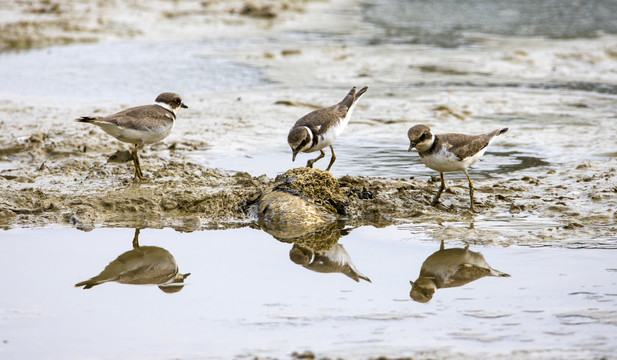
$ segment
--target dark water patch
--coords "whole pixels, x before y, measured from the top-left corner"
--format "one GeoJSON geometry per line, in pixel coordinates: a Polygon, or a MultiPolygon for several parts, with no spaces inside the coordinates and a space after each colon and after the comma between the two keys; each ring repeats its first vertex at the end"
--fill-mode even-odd
{"type": "Polygon", "coordinates": [[[557,39],[591,38],[603,33],[617,34],[617,23],[614,19],[617,12],[617,2],[610,0],[582,1],[538,0],[473,0],[469,1],[447,0],[438,1],[422,0],[375,0],[364,4],[364,19],[382,29],[384,33],[371,39],[372,44],[395,43],[424,44],[445,47],[456,47],[470,44],[474,41],[465,35],[472,33],[511,36],[540,36],[557,39]]]}
{"type": "MultiPolygon", "coordinates": [[[[471,88],[492,89],[490,88],[539,90],[556,91],[577,91],[613,95],[617,95],[617,85],[613,84],[600,83],[596,82],[560,82],[550,81],[537,83],[529,82],[485,82],[463,81],[459,82],[453,81],[438,81],[436,82],[419,82],[411,84],[410,87],[415,88],[471,88]]],[[[574,107],[580,107],[585,104],[573,104],[574,107]]]]}
{"type": "Polygon", "coordinates": [[[436,65],[421,65],[417,67],[420,71],[427,73],[436,73],[444,75],[462,76],[467,75],[476,75],[489,76],[491,73],[483,72],[471,72],[463,71],[448,67],[436,65]]]}
{"type": "Polygon", "coordinates": [[[502,164],[496,169],[495,173],[504,174],[510,173],[518,171],[547,166],[552,164],[538,157],[532,156],[528,154],[522,154],[519,152],[513,151],[508,152],[494,152],[490,154],[499,157],[507,157],[513,159],[513,163],[509,164],[502,164]]]}

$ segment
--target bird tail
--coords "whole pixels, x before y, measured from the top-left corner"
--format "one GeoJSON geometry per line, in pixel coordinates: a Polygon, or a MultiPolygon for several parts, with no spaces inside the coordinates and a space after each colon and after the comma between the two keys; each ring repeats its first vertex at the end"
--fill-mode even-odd
{"type": "MultiPolygon", "coordinates": [[[[362,279],[370,283],[372,283],[372,282],[369,278],[364,275],[360,273],[358,273],[359,280],[360,279],[362,279]]],[[[358,279],[357,282],[359,282],[358,279]]]]}
{"type": "Polygon", "coordinates": [[[368,90],[368,86],[365,86],[358,91],[355,91],[358,89],[355,87],[352,88],[341,102],[341,104],[346,106],[347,108],[351,108],[354,103],[368,90]]]}
{"type": "Polygon", "coordinates": [[[508,274],[495,269],[492,269],[491,267],[491,274],[492,276],[501,277],[510,277],[512,276],[508,274]]]}
{"type": "Polygon", "coordinates": [[[509,128],[504,128],[500,130],[497,130],[496,136],[498,136],[504,134],[509,131],[509,128]]]}
{"type": "Polygon", "coordinates": [[[366,85],[363,87],[356,93],[355,98],[356,100],[361,96],[368,90],[369,86],[367,85],[366,85]]]}
{"type": "Polygon", "coordinates": [[[83,285],[83,289],[89,289],[97,285],[104,283],[104,281],[97,281],[93,279],[88,279],[90,280],[83,281],[76,284],[75,283],[75,287],[82,287],[83,285]]]}
{"type": "Polygon", "coordinates": [[[85,116],[87,117],[82,117],[75,119],[75,121],[80,122],[91,123],[95,121],[96,119],[96,117],[89,117],[85,116]]]}

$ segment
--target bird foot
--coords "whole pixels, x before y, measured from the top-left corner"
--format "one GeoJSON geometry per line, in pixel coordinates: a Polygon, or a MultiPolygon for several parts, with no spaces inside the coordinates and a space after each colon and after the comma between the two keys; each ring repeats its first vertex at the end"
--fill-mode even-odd
{"type": "Polygon", "coordinates": [[[136,172],[134,176],[133,181],[136,182],[140,181],[145,180],[145,176],[144,178],[143,174],[139,173],[136,172]]]}

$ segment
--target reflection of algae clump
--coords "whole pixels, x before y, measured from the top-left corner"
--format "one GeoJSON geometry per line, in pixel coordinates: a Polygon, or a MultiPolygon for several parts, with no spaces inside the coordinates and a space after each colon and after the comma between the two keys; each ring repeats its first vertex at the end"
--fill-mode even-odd
{"type": "Polygon", "coordinates": [[[310,249],[316,252],[325,252],[331,249],[336,244],[343,235],[344,231],[337,222],[334,222],[325,227],[320,228],[303,236],[290,239],[278,239],[287,242],[292,242],[299,246],[310,249]]]}

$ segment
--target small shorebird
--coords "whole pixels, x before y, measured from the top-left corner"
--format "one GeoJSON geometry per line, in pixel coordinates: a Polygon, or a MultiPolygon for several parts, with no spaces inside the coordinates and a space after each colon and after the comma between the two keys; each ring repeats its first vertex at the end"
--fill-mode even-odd
{"type": "Polygon", "coordinates": [[[98,126],[103,130],[120,141],[130,143],[135,145],[131,153],[135,168],[135,173],[134,180],[140,180],[145,179],[141,170],[137,151],[145,145],[157,142],[168,136],[171,132],[174,126],[176,118],[176,111],[180,108],[188,108],[182,101],[181,97],[176,93],[166,92],[159,95],[155,100],[155,104],[141,106],[130,108],[112,115],[101,117],[82,117],[75,120],[79,122],[90,123],[98,126]]]}
{"type": "Polygon", "coordinates": [[[426,259],[422,265],[418,279],[415,281],[410,281],[412,288],[410,292],[410,296],[414,301],[425,303],[431,300],[436,290],[442,288],[446,288],[459,287],[487,276],[502,277],[510,277],[510,275],[493,268],[487,263],[484,257],[481,253],[469,250],[469,243],[463,248],[455,248],[445,249],[443,240],[442,239],[439,251],[435,252],[426,259]]]}
{"type": "Polygon", "coordinates": [[[358,100],[367,90],[369,86],[365,86],[356,92],[356,87],[352,88],[342,101],[337,104],[310,112],[298,120],[291,129],[288,135],[288,142],[293,152],[292,162],[296,157],[299,152],[311,153],[309,152],[320,151],[321,154],[315,159],[308,160],[306,167],[312,168],[314,163],[325,156],[323,149],[329,145],[332,153],[332,157],[326,170],[328,172],[336,159],[332,144],[343,131],[349,122],[353,110],[358,100]]]}
{"type": "Polygon", "coordinates": [[[479,160],[484,154],[488,146],[494,139],[494,138],[507,132],[510,128],[505,128],[481,135],[447,134],[433,135],[427,125],[415,125],[408,130],[408,137],[410,141],[409,152],[415,147],[417,149],[422,161],[427,167],[440,172],[441,181],[441,185],[431,204],[436,205],[445,187],[444,172],[463,171],[469,181],[470,201],[470,210],[474,211],[473,195],[474,191],[472,182],[466,169],[479,160]]]}
{"type": "Polygon", "coordinates": [[[122,254],[113,261],[108,264],[100,274],[87,280],[75,284],[75,287],[82,287],[88,289],[101,284],[109,282],[117,282],[123,284],[145,285],[148,284],[158,285],[161,290],[167,293],[171,293],[181,291],[184,285],[184,281],[191,273],[181,274],[173,255],[163,248],[152,246],[139,246],[139,229],[135,229],[133,244],[133,249],[122,254]]]}

